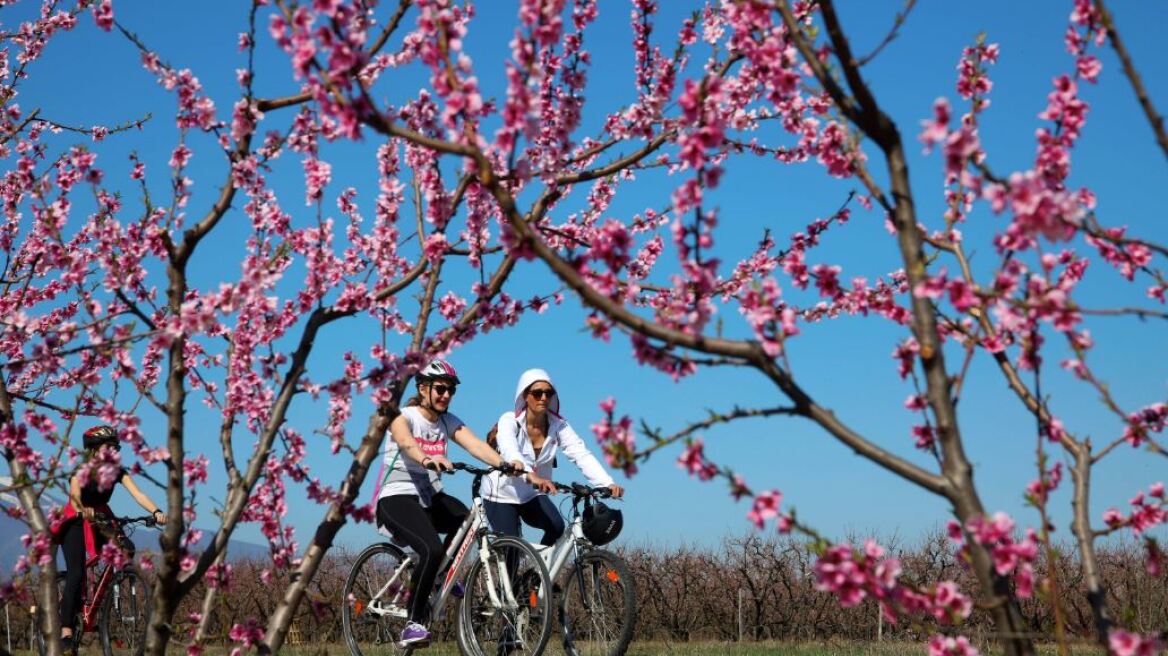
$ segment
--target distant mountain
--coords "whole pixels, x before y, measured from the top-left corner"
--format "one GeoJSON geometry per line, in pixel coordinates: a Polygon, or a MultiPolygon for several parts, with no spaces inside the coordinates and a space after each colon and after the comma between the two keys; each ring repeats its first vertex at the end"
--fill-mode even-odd
{"type": "MultiPolygon", "coordinates": [[[[20,537],[28,532],[28,526],[23,522],[11,517],[5,512],[0,512],[0,572],[10,572],[20,557],[26,553],[20,537]]],[[[230,561],[249,559],[262,559],[268,557],[269,551],[267,546],[231,539],[228,544],[228,557],[230,561]]],[[[156,530],[139,527],[132,536],[132,540],[136,546],[139,553],[158,551],[158,534],[156,530]]],[[[10,493],[0,493],[0,510],[20,505],[18,499],[10,493]]],[[[214,535],[214,530],[204,529],[204,533],[193,550],[199,553],[209,545],[214,535]]],[[[11,478],[0,475],[0,489],[10,488],[11,478]]],[[[62,501],[49,493],[45,493],[51,504],[59,505],[62,501]]],[[[58,553],[58,564],[63,566],[63,561],[58,553]]]]}

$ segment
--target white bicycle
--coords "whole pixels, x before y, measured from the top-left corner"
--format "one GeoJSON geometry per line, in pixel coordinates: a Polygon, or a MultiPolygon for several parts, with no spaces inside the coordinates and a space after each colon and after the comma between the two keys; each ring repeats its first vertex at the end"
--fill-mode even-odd
{"type": "Polygon", "coordinates": [[[606,487],[594,488],[576,483],[570,484],[554,483],[557,489],[572,495],[572,508],[567,529],[554,545],[547,547],[533,544],[546,565],[554,585],[558,616],[562,627],[564,651],[571,656],[623,656],[632,640],[636,618],[636,600],[634,580],[628,565],[620,556],[593,543],[585,534],[585,512],[599,498],[609,498],[612,492],[606,487]]]}
{"type": "MultiPolygon", "coordinates": [[[[489,531],[480,493],[482,478],[493,471],[510,472],[509,468],[480,468],[456,462],[453,468],[473,474],[471,511],[451,541],[439,571],[441,580],[430,599],[433,621],[443,618],[448,598],[460,596],[457,629],[459,650],[466,656],[539,656],[550,638],[552,618],[551,580],[545,563],[527,542],[489,531]],[[459,578],[460,571],[469,568],[464,580],[459,578]]],[[[409,618],[410,583],[417,556],[387,541],[366,547],[354,562],[343,589],[342,629],[352,656],[411,653],[417,646],[399,647],[396,641],[409,618]]]]}

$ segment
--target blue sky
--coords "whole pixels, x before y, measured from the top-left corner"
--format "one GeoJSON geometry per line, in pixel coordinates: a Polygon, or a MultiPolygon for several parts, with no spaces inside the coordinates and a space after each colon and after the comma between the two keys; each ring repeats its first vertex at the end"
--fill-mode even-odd
{"type": "MultiPolygon", "coordinates": [[[[952,98],[960,50],[982,31],[1002,48],[981,136],[996,172],[1024,170],[1033,163],[1035,130],[1053,77],[1074,67],[1061,42],[1072,3],[921,2],[895,40],[864,73],[909,145],[911,178],[922,220],[935,227],[943,210],[941,158],[921,155],[914,138],[938,95],[952,98]]],[[[480,337],[451,356],[464,381],[452,409],[481,434],[511,403],[516,377],[529,366],[551,371],[568,420],[589,440],[589,425],[601,418],[597,403],[610,395],[618,398],[618,410],[671,432],[713,410],[783,404],[777,390],[755,373],[733,369],[703,372],[678,384],[633,362],[626,339],[598,343],[580,329],[585,313],[573,298],[508,330],[480,337]]],[[[808,421],[781,418],[743,422],[705,432],[708,455],[734,465],[758,489],[778,487],[804,520],[832,536],[873,531],[912,539],[948,519],[946,504],[859,459],[808,421]]],[[[127,152],[137,150],[158,183],[177,137],[173,124],[173,100],[139,64],[136,49],[120,35],[100,32],[86,15],[80,28],[55,40],[22,89],[20,104],[64,124],[112,124],[154,113],[142,133],[115,136],[99,147],[108,178],[128,180],[127,152]]],[[[898,378],[890,353],[906,332],[877,319],[844,318],[809,326],[788,346],[797,381],[821,403],[872,440],[927,466],[908,434],[913,418],[901,406],[913,389],[898,378]]],[[[1162,243],[1168,240],[1159,197],[1168,169],[1113,54],[1104,47],[1102,80],[1082,93],[1092,108],[1075,156],[1071,184],[1088,186],[1098,193],[1100,220],[1162,243]]],[[[815,164],[796,166],[742,159],[730,166],[721,188],[709,197],[723,221],[716,252],[730,265],[751,250],[766,226],[772,228],[780,243],[813,220],[832,214],[855,184],[829,180],[815,164]]],[[[236,49],[237,34],[246,29],[247,3],[211,0],[195,4],[117,0],[116,17],[176,67],[193,69],[225,117],[236,99],[235,70],[245,63],[236,49]]],[[[986,508],[1010,512],[1023,523],[1037,521],[1021,502],[1022,489],[1034,476],[1034,425],[985,358],[974,363],[958,413],[986,508]]],[[[732,503],[721,483],[701,484],[675,466],[675,449],[657,454],[628,485],[625,541],[668,546],[684,542],[714,545],[725,535],[748,530],[745,505],[732,503]]],[[[1165,399],[1168,346],[1162,325],[1101,317],[1087,322],[1098,344],[1091,355],[1123,407],[1133,409],[1165,399]]],[[[630,5],[622,0],[602,0],[600,21],[586,38],[593,57],[583,134],[593,134],[606,113],[633,99],[630,5]]],[[[830,231],[808,261],[845,264],[844,281],[860,274],[872,280],[899,267],[899,256],[878,215],[857,209],[849,226],[830,231]]],[[[1161,32],[1168,23],[1168,5],[1144,2],[1115,6],[1116,19],[1155,103],[1168,111],[1168,58],[1161,32]]],[[[482,1],[466,43],[486,96],[502,96],[504,60],[514,21],[513,1],[482,1]]],[[[1094,401],[1095,394],[1051,367],[1042,385],[1070,429],[1104,444],[1120,431],[1119,423],[1094,401]]],[[[1100,466],[1093,491],[1095,517],[1166,475],[1163,461],[1123,449],[1100,466]]],[[[336,216],[334,199],[344,186],[357,186],[364,209],[371,207],[376,181],[373,156],[378,140],[327,146],[322,154],[335,168],[324,212],[336,216]]],[[[214,257],[195,266],[193,282],[206,290],[234,277],[247,226],[237,211],[214,237],[214,257]]],[[[857,52],[867,52],[882,38],[901,2],[841,2],[841,15],[857,52]]],[[[608,213],[620,217],[665,205],[676,180],[653,171],[622,190],[608,213]]],[[[1098,307],[1139,303],[1146,285],[1121,285],[1115,273],[1095,261],[1083,289],[1083,304],[1098,307]]],[[[321,381],[337,371],[338,355],[368,333],[368,323],[327,328],[310,363],[310,375],[321,381]]],[[[315,220],[315,208],[304,207],[299,159],[288,153],[269,177],[297,226],[315,220]]],[[[287,63],[271,47],[263,10],[256,92],[263,97],[295,90],[287,63]]],[[[218,189],[224,164],[204,142],[197,141],[190,176],[197,181],[190,212],[200,214],[218,189]]],[[[962,227],[980,271],[996,260],[988,240],[1004,221],[982,210],[962,227]]],[[[513,296],[524,298],[558,288],[542,264],[521,263],[512,280],[513,296]]],[[[216,418],[192,401],[188,428],[192,450],[216,454],[216,418]]],[[[384,77],[380,97],[396,103],[426,85],[426,75],[414,68],[384,77]]],[[[664,5],[654,40],[670,51],[679,21],[700,3],[670,1],[664,5]]],[[[329,483],[338,482],[348,463],[329,457],[322,438],[313,447],[313,472],[329,483]]],[[[299,400],[289,419],[304,432],[323,425],[326,406],[299,400]]],[[[306,541],[324,509],[298,500],[288,515],[306,541]]],[[[1067,536],[1069,497],[1063,488],[1053,498],[1060,535],[1067,536]]],[[[357,547],[375,538],[369,526],[344,528],[340,541],[357,547]]],[[[721,313],[727,335],[743,336],[745,328],[732,307],[721,313]]],[[[357,402],[349,433],[355,440],[365,426],[369,403],[357,402]]],[[[222,475],[216,474],[200,498],[222,499],[222,475]]],[[[28,7],[0,10],[0,20],[9,29],[28,7]]],[[[161,439],[161,418],[144,414],[143,423],[161,439]]],[[[449,277],[467,288],[478,275],[464,270],[449,277]]],[[[787,298],[810,304],[814,299],[787,288],[787,298]]],[[[873,171],[882,177],[876,150],[868,149],[873,171]]],[[[467,497],[466,482],[453,481],[451,488],[467,497]]],[[[258,541],[258,532],[248,526],[240,537],[258,541]]],[[[138,194],[126,185],[129,212],[138,194]]],[[[785,139],[775,127],[761,139],[785,139]]],[[[570,200],[561,212],[580,208],[570,200]]],[[[286,126],[290,114],[272,121],[286,126]]],[[[60,143],[85,139],[66,135],[60,143]]]]}

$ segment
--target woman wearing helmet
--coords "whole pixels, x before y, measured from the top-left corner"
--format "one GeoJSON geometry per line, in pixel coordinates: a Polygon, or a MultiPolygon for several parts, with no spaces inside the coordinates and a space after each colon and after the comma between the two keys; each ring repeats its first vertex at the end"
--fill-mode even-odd
{"type": "Polygon", "coordinates": [[[417,374],[417,394],[390,424],[391,440],[387,440],[384,455],[384,466],[388,471],[383,480],[378,495],[377,522],[418,554],[418,561],[411,581],[409,621],[403,631],[399,645],[403,648],[425,646],[430,638],[425,625],[428,621],[429,606],[428,591],[432,588],[444,554],[444,547],[438,533],[454,534],[470,511],[465,504],[443,491],[438,474],[454,470],[446,455],[448,442],[452,439],[476,458],[491,466],[499,466],[504,460],[448,410],[460,380],[453,367],[443,360],[434,360],[417,374]]]}
{"type": "Polygon", "coordinates": [[[565,532],[563,518],[545,493],[554,493],[555,489],[550,480],[558,451],[562,453],[575,464],[593,487],[609,487],[616,498],[623,496],[624,490],[612,478],[560,413],[560,401],[549,374],[541,369],[530,369],[522,373],[516,388],[514,410],[506,412],[499,419],[495,429],[499,453],[508,461],[520,460],[528,473],[521,477],[504,477],[493,473],[484,488],[484,509],[493,528],[505,534],[519,536],[521,532],[520,521],[544,531],[540,544],[551,545],[565,532]]]}
{"type": "Polygon", "coordinates": [[[72,648],[74,620],[82,606],[87,558],[100,554],[108,536],[108,530],[95,523],[94,519],[111,517],[112,513],[108,504],[116,484],[121,483],[129,494],[162,525],[168,521],[165,513],[140,489],[126,469],[121,466],[118,453],[121,447],[115,428],[107,425],[100,425],[89,429],[83,434],[84,458],[88,466],[83,485],[81,471],[71,475],[69,487],[69,502],[65,505],[60,522],[54,532],[63,552],[66,568],[65,584],[60,607],[63,646],[67,650],[72,648]],[[105,474],[112,470],[115,475],[108,479],[105,474]]]}

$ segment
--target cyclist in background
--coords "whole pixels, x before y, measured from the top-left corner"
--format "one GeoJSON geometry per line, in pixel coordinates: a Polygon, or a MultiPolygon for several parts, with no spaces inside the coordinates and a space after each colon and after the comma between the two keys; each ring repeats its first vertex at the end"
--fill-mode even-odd
{"type": "Polygon", "coordinates": [[[498,451],[505,460],[522,462],[527,473],[521,477],[503,477],[496,473],[491,474],[483,487],[484,508],[492,528],[508,535],[521,536],[520,521],[544,531],[540,544],[552,546],[565,530],[563,518],[546,494],[555,492],[551,479],[557,453],[562,451],[580,470],[593,487],[609,487],[615,499],[623,496],[624,488],[617,484],[560,413],[560,400],[547,372],[541,369],[529,369],[521,375],[516,388],[514,410],[503,413],[495,428],[498,451]]]}
{"type": "Polygon", "coordinates": [[[112,514],[108,504],[116,486],[119,482],[135,500],[161,524],[166,524],[166,514],[141,490],[127,470],[121,466],[117,453],[121,448],[116,429],[107,425],[98,425],[84,432],[83,441],[85,462],[92,464],[86,481],[83,485],[80,472],[75,472],[70,478],[68,502],[65,506],[62,520],[55,530],[56,539],[61,545],[66,565],[65,585],[60,607],[63,648],[67,651],[73,648],[73,626],[76,615],[80,612],[84,596],[86,560],[100,553],[109,536],[108,529],[94,521],[100,518],[108,522],[112,514]],[[99,462],[116,463],[116,476],[102,485],[99,462]]]}
{"type": "Polygon", "coordinates": [[[494,467],[502,465],[503,459],[448,410],[460,380],[453,367],[443,360],[435,360],[422,369],[416,377],[418,394],[407,402],[401,413],[390,425],[391,440],[386,441],[383,464],[388,471],[381,483],[376,513],[378,525],[386,527],[397,540],[407,545],[417,553],[418,559],[410,585],[409,621],[403,630],[399,646],[420,648],[428,644],[430,635],[425,625],[429,620],[429,596],[445,552],[439,533],[450,535],[457,531],[469,512],[467,506],[454,497],[445,493],[439,478],[439,473],[453,471],[452,463],[447,459],[447,443],[452,439],[480,461],[494,467]]]}

